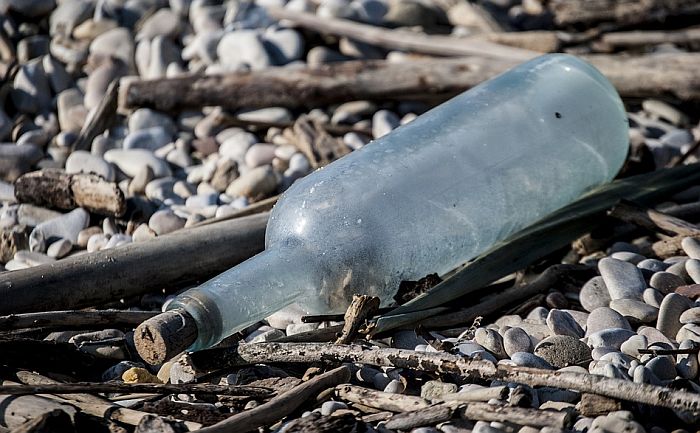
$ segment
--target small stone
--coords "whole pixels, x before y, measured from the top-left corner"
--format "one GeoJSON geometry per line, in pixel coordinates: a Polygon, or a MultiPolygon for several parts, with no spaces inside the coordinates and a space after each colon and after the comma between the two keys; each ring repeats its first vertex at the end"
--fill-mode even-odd
{"type": "Polygon", "coordinates": [[[284,29],[286,28],[277,29],[270,27],[263,36],[263,42],[274,64],[279,65],[284,65],[300,59],[304,52],[304,41],[300,34],[295,29],[284,29]]]}
{"type": "Polygon", "coordinates": [[[651,288],[647,288],[643,293],[643,298],[644,302],[654,307],[659,308],[664,296],[663,294],[656,290],[651,288]]]}
{"type": "Polygon", "coordinates": [[[91,236],[88,240],[87,247],[87,251],[91,253],[102,250],[107,244],[109,240],[109,236],[101,233],[97,234],[91,236]]]}
{"type": "Polygon", "coordinates": [[[327,401],[322,404],[321,409],[321,415],[325,416],[329,416],[335,411],[343,409],[347,409],[347,405],[343,402],[331,401],[327,401]]]}
{"type": "Polygon", "coordinates": [[[278,182],[277,176],[270,166],[257,167],[245,172],[228,186],[226,190],[226,194],[237,197],[247,197],[252,199],[268,195],[276,190],[278,182]]]}
{"type": "Polygon", "coordinates": [[[437,12],[433,9],[426,5],[417,1],[399,1],[397,2],[391,2],[389,9],[384,18],[384,22],[393,27],[410,27],[419,26],[429,28],[435,26],[438,21],[437,12]]]}
{"type": "Polygon", "coordinates": [[[375,139],[379,138],[387,134],[400,125],[400,119],[396,114],[388,110],[379,110],[373,115],[372,122],[372,134],[375,139]]]}
{"type": "Polygon", "coordinates": [[[238,113],[237,117],[242,120],[247,121],[273,123],[281,123],[293,121],[293,117],[291,113],[287,108],[281,107],[268,107],[259,109],[242,111],[238,113]]]}
{"type": "Polygon", "coordinates": [[[12,101],[19,112],[30,114],[36,114],[48,111],[51,107],[51,92],[48,78],[44,70],[41,58],[38,58],[21,65],[14,78],[11,94],[12,101]]]}
{"type": "Polygon", "coordinates": [[[131,113],[128,119],[128,128],[131,133],[156,127],[162,128],[165,133],[172,137],[177,131],[177,127],[171,118],[166,114],[147,108],[140,108],[131,113]]]}
{"type": "Polygon", "coordinates": [[[669,356],[658,356],[651,359],[645,366],[650,369],[655,376],[662,380],[671,380],[675,378],[676,374],[676,369],[674,363],[669,356]]]}
{"type": "Polygon", "coordinates": [[[694,324],[684,324],[680,329],[676,335],[675,340],[677,341],[690,340],[695,342],[700,343],[700,325],[694,324]]]}
{"type": "Polygon", "coordinates": [[[153,153],[145,149],[112,149],[105,152],[104,157],[105,160],[114,164],[128,176],[133,178],[138,174],[142,167],[146,165],[150,166],[153,171],[155,179],[171,175],[171,171],[167,163],[161,159],[153,155],[153,153]]]}
{"type": "Polygon", "coordinates": [[[685,267],[686,271],[695,284],[700,283],[700,260],[694,259],[690,259],[685,262],[685,267]]]}
{"type": "Polygon", "coordinates": [[[694,238],[686,237],[682,240],[681,245],[683,249],[688,256],[693,259],[700,259],[700,241],[694,238]]]}
{"type": "Polygon", "coordinates": [[[685,267],[685,263],[686,259],[684,258],[674,263],[667,268],[666,272],[670,273],[679,277],[686,283],[690,283],[693,281],[688,274],[685,267]]]}
{"type": "Polygon", "coordinates": [[[92,226],[82,230],[78,233],[76,246],[77,244],[81,248],[86,248],[90,237],[96,234],[102,234],[102,229],[96,226],[92,226]]]}
{"type": "Polygon", "coordinates": [[[84,105],[88,110],[92,110],[98,106],[103,99],[108,87],[111,82],[124,76],[128,73],[127,66],[121,60],[110,58],[99,65],[94,71],[88,75],[85,87],[84,105]]]}
{"type": "Polygon", "coordinates": [[[659,309],[644,302],[632,299],[620,299],[611,301],[610,308],[622,315],[629,321],[633,323],[649,323],[654,322],[657,318],[659,309]]]}
{"type": "Polygon", "coordinates": [[[697,324],[700,323],[700,307],[694,307],[685,311],[680,315],[679,319],[680,323],[684,324],[693,323],[697,324]]]}
{"type": "Polygon", "coordinates": [[[483,347],[497,357],[498,359],[502,359],[508,357],[503,346],[503,340],[500,334],[493,329],[483,328],[478,328],[475,333],[474,340],[476,343],[483,347]]]}
{"type": "Polygon", "coordinates": [[[107,181],[112,182],[115,178],[115,174],[113,166],[98,156],[93,155],[89,152],[80,150],[76,150],[71,153],[66,160],[65,169],[66,173],[93,173],[103,177],[107,181]]]}
{"type": "Polygon", "coordinates": [[[121,379],[126,383],[161,383],[160,379],[154,375],[144,368],[136,367],[132,367],[123,373],[121,379]]]}
{"type": "Polygon", "coordinates": [[[72,244],[69,240],[61,239],[52,243],[51,243],[47,249],[47,256],[58,259],[65,257],[72,249],[72,244]]]}
{"type": "Polygon", "coordinates": [[[154,176],[153,170],[150,165],[142,165],[137,173],[129,183],[128,191],[131,196],[136,195],[144,195],[146,190],[147,185],[153,180],[154,176]]]}
{"type": "Polygon", "coordinates": [[[293,323],[288,325],[285,330],[286,335],[289,336],[306,332],[309,332],[318,329],[320,323],[301,323],[297,324],[293,323]]]}
{"type": "Polygon", "coordinates": [[[156,126],[148,128],[136,130],[128,134],[123,141],[123,149],[146,149],[154,151],[164,146],[172,141],[172,135],[168,133],[164,127],[160,126],[156,126]]]}
{"type": "Polygon", "coordinates": [[[135,47],[133,37],[130,30],[124,27],[117,27],[105,31],[94,38],[90,44],[89,49],[90,54],[89,58],[91,63],[98,65],[111,58],[120,60],[126,67],[128,71],[134,69],[134,57],[135,47]]]}
{"type": "Polygon", "coordinates": [[[40,265],[54,262],[55,258],[49,256],[42,253],[24,250],[21,250],[16,252],[14,256],[14,260],[25,263],[30,266],[36,266],[40,265]]]}
{"type": "Polygon", "coordinates": [[[237,70],[243,66],[247,66],[254,70],[264,69],[272,65],[273,61],[265,48],[264,44],[258,32],[253,30],[238,30],[232,32],[226,33],[220,40],[217,47],[219,61],[230,70],[237,70]]]}
{"type": "Polygon", "coordinates": [[[599,307],[590,313],[587,320],[586,329],[587,336],[599,331],[613,328],[617,328],[631,330],[631,327],[629,323],[621,314],[609,307],[599,307]]]}
{"type": "Polygon", "coordinates": [[[70,36],[75,26],[88,19],[92,12],[94,6],[89,2],[81,0],[67,0],[58,3],[58,7],[51,13],[49,24],[50,28],[49,31],[52,36],[61,35],[66,37],[70,36]]]}
{"type": "Polygon", "coordinates": [[[637,267],[643,270],[647,270],[653,272],[661,272],[666,270],[670,265],[663,262],[659,260],[653,259],[645,259],[637,263],[637,267]]]}
{"type": "Polygon", "coordinates": [[[247,151],[245,155],[245,162],[248,167],[252,168],[270,164],[274,158],[277,146],[265,143],[258,143],[251,146],[247,151]]]}
{"type": "Polygon", "coordinates": [[[415,346],[423,344],[427,344],[427,341],[421,337],[418,336],[414,330],[401,330],[393,334],[392,338],[392,342],[391,346],[394,348],[412,350],[415,346]]]}
{"type": "Polygon", "coordinates": [[[169,8],[160,8],[142,23],[141,28],[137,35],[136,39],[139,40],[145,39],[147,40],[159,36],[175,39],[177,38],[182,28],[180,16],[169,8]]]}
{"type": "Polygon", "coordinates": [[[647,258],[643,256],[643,255],[631,252],[625,251],[621,251],[613,253],[610,257],[615,259],[631,263],[636,265],[647,258]]]}
{"type": "Polygon", "coordinates": [[[657,272],[650,278],[650,286],[655,289],[661,292],[666,294],[672,292],[677,286],[685,285],[685,281],[680,277],[671,273],[667,272],[657,272]]]}
{"type": "Polygon", "coordinates": [[[609,292],[602,277],[596,276],[587,281],[582,287],[579,295],[579,299],[581,304],[585,310],[591,312],[597,308],[602,307],[607,307],[611,299],[609,292]]]}
{"type": "Polygon", "coordinates": [[[44,222],[36,226],[30,235],[29,241],[30,251],[45,251],[48,243],[63,238],[73,243],[77,242],[78,233],[82,230],[87,227],[89,220],[89,213],[80,208],[78,208],[70,212],[44,222]]]}
{"type": "Polygon", "coordinates": [[[584,331],[570,314],[561,310],[551,309],[545,322],[554,335],[565,335],[577,338],[583,337],[584,331]]]}
{"type": "Polygon", "coordinates": [[[641,295],[647,286],[643,276],[639,268],[630,263],[610,258],[604,258],[599,261],[598,266],[599,270],[607,288],[608,288],[611,299],[641,299],[641,295]]]}
{"type": "MultiPolygon", "coordinates": [[[[698,358],[697,354],[690,353],[692,354],[681,354],[677,355],[676,366],[677,375],[685,379],[695,379],[698,374],[698,358]]],[[[697,342],[690,340],[682,340],[679,345],[679,349],[693,349],[697,348],[699,344],[697,342]]]]}
{"type": "Polygon", "coordinates": [[[146,224],[141,224],[133,231],[132,238],[133,242],[140,242],[149,240],[154,238],[158,235],[146,224]]]}
{"type": "Polygon", "coordinates": [[[582,342],[574,337],[563,335],[556,335],[543,339],[535,348],[534,353],[556,368],[561,368],[586,362],[591,359],[591,350],[582,342]]]}
{"type": "Polygon", "coordinates": [[[383,388],[383,392],[391,393],[396,394],[402,394],[405,390],[406,387],[404,383],[399,380],[395,379],[393,379],[383,388]]]}
{"type": "Polygon", "coordinates": [[[218,163],[215,171],[210,181],[211,186],[218,192],[224,192],[233,180],[239,177],[238,165],[235,161],[228,158],[222,158],[222,160],[218,163]]]}
{"type": "Polygon", "coordinates": [[[132,368],[142,368],[145,366],[141,363],[129,361],[122,361],[111,367],[102,374],[102,381],[121,380],[124,373],[128,370],[132,368]]]}
{"type": "Polygon", "coordinates": [[[646,337],[649,345],[662,344],[670,346],[674,346],[674,343],[667,337],[657,329],[655,327],[647,326],[640,326],[637,331],[638,334],[646,337]]]}
{"type": "Polygon", "coordinates": [[[246,343],[254,343],[274,341],[285,336],[284,332],[280,330],[267,327],[266,326],[264,330],[260,329],[250,334],[245,340],[246,343]]]}
{"type": "Polygon", "coordinates": [[[9,182],[14,182],[20,176],[28,171],[43,157],[43,153],[39,147],[29,144],[22,145],[8,144],[0,144],[0,179],[9,182]]]}
{"type": "Polygon", "coordinates": [[[512,356],[513,353],[520,352],[533,352],[533,347],[532,342],[529,336],[522,328],[516,327],[512,327],[505,332],[503,338],[503,343],[504,349],[508,356],[512,356]]]}
{"type": "Polygon", "coordinates": [[[588,341],[587,343],[590,348],[604,347],[611,347],[617,349],[619,349],[623,343],[636,333],[628,329],[616,328],[610,328],[608,329],[604,329],[593,333],[587,336],[588,341]]]}
{"type": "Polygon", "coordinates": [[[660,306],[656,328],[670,339],[674,338],[681,327],[680,318],[681,314],[690,308],[690,304],[688,298],[678,294],[672,293],[665,296],[660,306]]]}
{"type": "Polygon", "coordinates": [[[569,303],[565,296],[561,292],[557,291],[549,292],[545,298],[545,302],[548,307],[555,309],[564,309],[568,307],[569,303]]]}
{"type": "Polygon", "coordinates": [[[516,365],[524,367],[528,367],[544,369],[553,370],[554,368],[545,360],[539,356],[531,353],[525,352],[516,352],[511,355],[511,359],[516,365]]]}
{"type": "Polygon", "coordinates": [[[171,232],[184,227],[186,220],[177,216],[170,210],[161,210],[154,213],[149,220],[148,225],[158,236],[171,232]]]}
{"type": "Polygon", "coordinates": [[[633,335],[624,342],[622,344],[620,347],[621,352],[634,357],[639,358],[640,356],[639,349],[646,349],[648,345],[648,341],[646,337],[642,335],[633,335]]]}
{"type": "Polygon", "coordinates": [[[654,374],[649,368],[643,365],[638,365],[633,371],[632,378],[635,383],[645,383],[655,385],[660,385],[661,382],[654,374]]]}
{"type": "Polygon", "coordinates": [[[435,400],[440,399],[441,395],[447,394],[456,393],[459,388],[456,384],[451,383],[447,383],[435,380],[431,380],[423,384],[421,388],[421,397],[430,400],[435,400]]]}
{"type": "Polygon", "coordinates": [[[688,123],[688,119],[686,115],[674,107],[663,101],[652,99],[647,99],[642,102],[642,106],[643,110],[654,116],[665,120],[676,126],[682,126],[688,123]]]}

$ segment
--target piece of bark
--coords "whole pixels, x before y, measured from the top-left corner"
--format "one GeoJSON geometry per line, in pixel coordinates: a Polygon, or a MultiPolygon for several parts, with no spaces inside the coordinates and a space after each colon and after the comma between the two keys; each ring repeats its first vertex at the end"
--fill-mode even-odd
{"type": "Polygon", "coordinates": [[[233,431],[243,433],[256,430],[260,427],[272,424],[296,410],[310,398],[325,389],[333,387],[350,379],[351,372],[347,366],[342,366],[313,378],[257,407],[239,413],[223,421],[208,427],[203,428],[198,432],[205,433],[227,433],[233,431]]]}
{"type": "MultiPolygon", "coordinates": [[[[353,345],[344,346],[312,343],[257,343],[255,344],[241,344],[231,348],[211,350],[222,350],[226,354],[219,354],[220,368],[261,363],[298,363],[321,362],[330,364],[345,363],[358,363],[386,367],[404,368],[435,373],[449,373],[472,379],[492,379],[535,386],[553,387],[597,394],[613,398],[689,412],[695,414],[700,413],[700,394],[653,385],[635,383],[623,380],[594,375],[501,365],[495,365],[488,361],[466,359],[460,356],[441,353],[418,352],[399,349],[383,349],[365,350],[361,346],[353,345]]],[[[192,362],[196,367],[199,358],[209,356],[212,351],[202,351],[191,354],[192,362]]]]}
{"type": "MultiPolygon", "coordinates": [[[[119,104],[126,108],[147,107],[162,111],[176,111],[207,106],[219,106],[229,109],[281,106],[292,108],[319,106],[356,100],[418,99],[445,100],[515,66],[517,62],[474,57],[466,59],[437,59],[400,62],[378,61],[355,61],[300,68],[272,68],[246,73],[230,73],[218,75],[195,75],[147,81],[133,80],[123,86],[119,104]],[[268,89],[263,94],[261,88],[268,89]]],[[[657,97],[660,93],[689,101],[700,100],[700,78],[695,73],[700,57],[699,53],[665,53],[638,57],[602,55],[581,56],[599,69],[613,84],[623,97],[657,97]]]]}
{"type": "Polygon", "coordinates": [[[185,309],[177,308],[160,314],[145,321],[136,328],[134,335],[134,344],[141,358],[152,365],[158,365],[173,358],[191,346],[197,339],[198,333],[197,324],[192,316],[185,309]]]}
{"type": "Polygon", "coordinates": [[[700,14],[700,4],[695,0],[648,0],[644,1],[634,0],[554,0],[549,3],[549,7],[554,16],[555,23],[562,26],[576,24],[589,26],[602,22],[614,22],[618,27],[651,22],[662,22],[669,17],[700,14]]]}
{"type": "Polygon", "coordinates": [[[349,384],[343,384],[336,387],[335,392],[337,397],[346,401],[363,405],[384,411],[399,412],[408,412],[427,408],[431,404],[425,399],[420,397],[379,391],[349,384]]]}
{"type": "Polygon", "coordinates": [[[608,212],[608,215],[621,220],[638,225],[653,231],[660,231],[674,235],[689,236],[700,236],[700,227],[676,217],[651,209],[642,207],[629,202],[621,202],[608,212]]]}
{"type": "Polygon", "coordinates": [[[379,298],[367,295],[353,295],[353,299],[344,316],[344,325],[340,335],[335,342],[337,344],[348,344],[352,342],[367,318],[374,314],[378,310],[380,303],[379,298]]]}
{"type": "Polygon", "coordinates": [[[0,316],[0,331],[14,330],[35,327],[40,327],[44,329],[53,329],[58,328],[67,330],[80,329],[95,329],[100,327],[119,328],[132,328],[144,321],[158,314],[158,312],[114,310],[100,310],[96,311],[74,310],[60,311],[20,314],[14,314],[6,316],[0,316]]]}
{"type": "Polygon", "coordinates": [[[21,175],[15,182],[15,195],[20,203],[30,203],[46,207],[70,210],[80,207],[97,214],[118,217],[122,216],[126,211],[126,201],[123,193],[116,183],[106,181],[100,176],[93,174],[70,174],[58,169],[46,169],[21,175]]]}
{"type": "Polygon", "coordinates": [[[674,292],[685,296],[692,299],[695,298],[700,297],[700,284],[692,284],[690,285],[686,285],[677,287],[674,292]]]}
{"type": "MultiPolygon", "coordinates": [[[[104,398],[89,394],[70,394],[72,395],[59,397],[49,395],[44,397],[56,401],[68,403],[79,408],[86,413],[95,416],[100,417],[130,425],[138,425],[144,417],[151,416],[149,413],[123,407],[116,404],[104,398]]],[[[17,374],[18,380],[25,384],[32,385],[61,384],[60,382],[33,372],[25,371],[19,371],[17,374]]],[[[200,428],[201,424],[194,422],[183,422],[191,430],[196,430],[200,428]]]]}
{"type": "Polygon", "coordinates": [[[594,394],[587,393],[582,393],[579,403],[575,406],[582,416],[591,417],[606,415],[611,412],[622,410],[622,406],[620,402],[614,399],[594,394]]]}
{"type": "Polygon", "coordinates": [[[298,12],[285,8],[268,7],[268,12],[273,18],[288,20],[300,26],[322,33],[348,37],[365,43],[390,49],[422,53],[441,56],[483,56],[492,58],[522,61],[535,57],[540,53],[490,42],[477,37],[473,38],[459,38],[444,36],[427,35],[403,30],[393,30],[377,26],[363,24],[343,19],[320,17],[312,13],[298,12]]]}
{"type": "Polygon", "coordinates": [[[0,314],[63,310],[96,306],[166,288],[172,290],[206,280],[230,268],[264,249],[264,235],[268,214],[263,213],[169,234],[149,241],[129,244],[122,247],[63,259],[57,262],[0,274],[0,314]]]}
{"type": "Polygon", "coordinates": [[[653,243],[652,245],[647,248],[642,248],[642,253],[646,255],[653,255],[662,259],[685,254],[681,244],[682,240],[687,236],[675,236],[667,239],[662,239],[653,243]]]}
{"type": "Polygon", "coordinates": [[[350,152],[348,148],[341,139],[336,138],[329,135],[318,122],[313,120],[307,115],[301,115],[294,123],[292,128],[284,130],[284,135],[305,155],[314,169],[324,166],[350,152]]]}
{"type": "Polygon", "coordinates": [[[10,228],[4,228],[0,230],[0,262],[5,263],[13,258],[17,251],[24,250],[29,248],[29,233],[26,226],[21,225],[19,226],[14,226],[10,228]]]}
{"type": "Polygon", "coordinates": [[[76,140],[72,146],[72,150],[89,150],[95,137],[111,127],[116,120],[117,114],[119,87],[120,80],[114,79],[109,85],[102,99],[90,118],[89,117],[83,126],[76,140]]]}

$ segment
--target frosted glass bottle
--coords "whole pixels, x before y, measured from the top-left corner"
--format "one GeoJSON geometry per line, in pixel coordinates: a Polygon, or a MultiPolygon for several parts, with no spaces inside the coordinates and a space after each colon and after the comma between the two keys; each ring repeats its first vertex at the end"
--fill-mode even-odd
{"type": "Polygon", "coordinates": [[[267,227],[265,251],[176,298],[167,308],[185,308],[197,321],[198,339],[190,349],[202,349],[294,302],[312,313],[343,312],[356,292],[375,295],[388,304],[402,280],[416,280],[430,273],[446,273],[508,236],[578,198],[588,190],[612,179],[623,164],[628,146],[628,127],[623,105],[613,86],[591,65],[573,56],[556,54],[536,58],[451,99],[383,137],[294,183],[274,207],[267,227]]]}

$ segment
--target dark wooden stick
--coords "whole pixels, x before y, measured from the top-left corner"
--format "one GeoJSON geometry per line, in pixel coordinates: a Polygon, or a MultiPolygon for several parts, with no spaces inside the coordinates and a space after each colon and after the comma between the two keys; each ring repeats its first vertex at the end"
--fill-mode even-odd
{"type": "Polygon", "coordinates": [[[119,80],[115,78],[109,85],[103,98],[91,117],[87,121],[81,130],[76,141],[73,144],[73,150],[89,150],[95,137],[113,125],[117,117],[118,98],[119,90],[119,80]]]}
{"type": "Polygon", "coordinates": [[[69,174],[59,169],[46,169],[21,175],[15,182],[15,194],[19,202],[67,210],[71,210],[77,207],[82,207],[96,214],[118,217],[122,216],[126,211],[126,201],[123,193],[116,183],[106,181],[100,176],[93,174],[69,174]]]}
{"type": "Polygon", "coordinates": [[[171,359],[191,346],[197,340],[197,325],[192,316],[183,309],[175,309],[160,314],[147,320],[137,327],[134,336],[134,342],[137,350],[142,359],[152,365],[157,365],[171,359]]]}
{"type": "MultiPolygon", "coordinates": [[[[148,107],[163,111],[176,111],[207,106],[219,106],[227,108],[282,106],[294,108],[311,107],[354,100],[419,99],[444,100],[476,85],[514,66],[518,62],[474,57],[466,59],[434,59],[396,63],[387,61],[345,62],[305,68],[270,68],[252,73],[234,73],[202,76],[198,75],[148,81],[132,80],[122,86],[119,104],[125,108],[148,107]],[[258,90],[262,88],[268,89],[263,94],[258,90]]],[[[682,100],[700,100],[700,79],[694,73],[700,58],[698,53],[670,53],[638,57],[622,57],[606,55],[583,56],[606,75],[623,97],[646,97],[664,94],[675,96],[682,100]]]]}
{"type": "Polygon", "coordinates": [[[256,215],[196,228],[159,237],[150,241],[130,244],[122,247],[63,259],[58,262],[0,274],[0,314],[46,311],[90,307],[166,288],[175,289],[203,281],[228,269],[259,252],[264,248],[264,234],[268,213],[256,215]]]}
{"type": "MultiPolygon", "coordinates": [[[[492,379],[535,386],[543,386],[567,389],[596,394],[618,399],[700,414],[700,395],[691,392],[593,375],[501,365],[497,366],[488,361],[471,360],[455,355],[440,353],[419,352],[399,349],[383,349],[365,350],[356,344],[347,346],[311,343],[259,343],[241,345],[225,349],[227,356],[220,356],[220,367],[248,365],[256,363],[266,363],[285,362],[298,363],[321,362],[332,364],[349,362],[388,367],[404,368],[435,373],[451,373],[467,378],[487,380],[492,379]]],[[[209,350],[190,355],[193,362],[197,366],[197,357],[207,357],[209,350]]]]}
{"type": "Polygon", "coordinates": [[[700,347],[693,347],[695,348],[679,349],[640,349],[637,351],[641,354],[651,354],[655,356],[669,355],[686,354],[696,354],[700,352],[700,347]]]}
{"type": "Polygon", "coordinates": [[[380,304],[379,298],[366,295],[354,295],[353,299],[344,316],[345,323],[342,331],[335,344],[348,344],[352,342],[366,319],[376,312],[380,304]]]}
{"type": "Polygon", "coordinates": [[[68,329],[91,329],[99,327],[109,327],[113,328],[134,327],[146,320],[158,314],[159,312],[139,311],[106,310],[96,311],[72,310],[58,311],[21,314],[14,314],[6,316],[0,316],[0,331],[16,330],[27,328],[41,327],[47,329],[53,328],[68,329]]]}
{"type": "Polygon", "coordinates": [[[203,428],[198,432],[205,433],[227,433],[233,431],[244,433],[255,430],[259,427],[272,424],[294,411],[312,397],[325,389],[333,387],[350,379],[351,372],[347,366],[342,366],[315,377],[272,399],[268,402],[246,411],[241,412],[225,420],[211,426],[203,428]]]}
{"type": "Polygon", "coordinates": [[[354,22],[349,20],[320,17],[311,13],[297,12],[287,9],[268,7],[268,13],[275,19],[292,21],[296,24],[321,33],[343,36],[381,47],[441,56],[476,56],[522,61],[538,56],[538,52],[503,45],[478,38],[458,38],[446,36],[436,36],[401,30],[393,30],[381,27],[354,22]]]}
{"type": "Polygon", "coordinates": [[[0,395],[21,395],[52,394],[56,395],[90,393],[138,393],[161,394],[213,394],[234,396],[269,397],[271,393],[270,389],[259,387],[219,385],[190,383],[178,384],[147,383],[99,382],[78,382],[74,383],[67,383],[32,385],[0,385],[0,395]]]}
{"type": "Polygon", "coordinates": [[[682,236],[700,236],[700,227],[683,220],[652,209],[645,208],[632,203],[623,201],[610,210],[608,215],[646,228],[655,231],[660,231],[682,236]]]}

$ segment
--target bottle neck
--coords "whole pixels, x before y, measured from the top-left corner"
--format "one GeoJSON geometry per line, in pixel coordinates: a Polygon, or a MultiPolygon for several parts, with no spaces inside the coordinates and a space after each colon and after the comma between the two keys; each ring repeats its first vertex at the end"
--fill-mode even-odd
{"type": "Polygon", "coordinates": [[[199,350],[213,346],[224,338],[257,322],[284,307],[295,302],[303,295],[309,292],[312,286],[313,276],[309,268],[310,259],[305,249],[298,246],[294,248],[273,248],[266,250],[197,287],[184,292],[168,305],[168,310],[184,308],[197,322],[198,338],[189,350],[199,350]]]}

